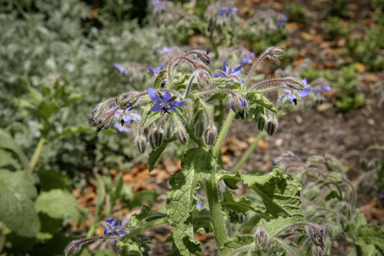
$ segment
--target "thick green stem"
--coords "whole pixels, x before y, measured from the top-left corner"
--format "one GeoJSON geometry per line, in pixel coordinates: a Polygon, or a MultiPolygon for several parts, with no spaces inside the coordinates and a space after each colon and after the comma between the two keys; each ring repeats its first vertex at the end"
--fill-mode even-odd
{"type": "Polygon", "coordinates": [[[256,148],[259,142],[266,134],[266,132],[265,131],[261,131],[258,136],[246,153],[245,153],[243,157],[238,163],[235,167],[232,172],[234,173],[238,171],[244,165],[251,155],[256,148]]]}
{"type": "Polygon", "coordinates": [[[230,110],[230,111],[224,124],[221,130],[215,145],[213,152],[214,156],[216,157],[220,149],[222,143],[225,137],[227,132],[228,132],[230,125],[232,121],[235,116],[235,112],[230,110]]]}
{"type": "Polygon", "coordinates": [[[219,248],[224,245],[225,240],[227,239],[227,235],[225,225],[224,219],[221,211],[221,207],[218,196],[218,190],[217,185],[215,181],[215,172],[214,172],[211,179],[206,181],[206,189],[212,222],[214,227],[215,237],[218,247],[219,248]]]}
{"type": "Polygon", "coordinates": [[[41,137],[36,148],[32,157],[30,161],[30,166],[29,175],[32,175],[34,169],[37,163],[42,152],[43,147],[47,140],[45,137],[41,137]]]}

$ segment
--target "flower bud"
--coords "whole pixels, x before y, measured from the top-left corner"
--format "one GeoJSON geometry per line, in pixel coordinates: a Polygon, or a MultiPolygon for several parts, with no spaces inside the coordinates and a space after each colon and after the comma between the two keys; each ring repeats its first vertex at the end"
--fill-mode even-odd
{"type": "Polygon", "coordinates": [[[259,114],[261,115],[258,118],[257,123],[257,127],[259,131],[262,131],[265,127],[266,123],[266,119],[264,115],[263,114],[259,114]]]}
{"type": "Polygon", "coordinates": [[[82,245],[81,241],[77,240],[73,241],[69,244],[68,245],[65,250],[65,252],[64,250],[65,256],[71,256],[77,254],[81,249],[82,245]]]}
{"type": "Polygon", "coordinates": [[[207,89],[211,87],[211,78],[208,72],[204,70],[199,70],[198,69],[196,78],[199,89],[207,89]]]}
{"type": "Polygon", "coordinates": [[[255,243],[257,248],[265,253],[266,252],[269,250],[270,246],[269,236],[267,232],[263,227],[259,227],[256,232],[255,235],[255,243]]]}
{"type": "Polygon", "coordinates": [[[270,50],[270,54],[269,57],[272,59],[278,59],[282,58],[285,54],[285,52],[279,47],[272,47],[269,49],[267,50],[270,50]]]}
{"type": "Polygon", "coordinates": [[[290,88],[295,90],[299,90],[299,91],[303,90],[305,85],[303,81],[299,79],[292,77],[287,77],[285,80],[286,85],[290,88]]]}
{"type": "Polygon", "coordinates": [[[333,225],[329,227],[329,231],[328,234],[331,239],[335,241],[341,234],[342,233],[342,229],[340,225],[333,225]]]}
{"type": "Polygon", "coordinates": [[[189,140],[189,135],[183,127],[178,127],[180,128],[176,129],[176,136],[179,141],[184,145],[187,145],[189,140]]]}
{"type": "Polygon", "coordinates": [[[327,179],[333,183],[335,184],[339,184],[343,182],[344,181],[343,176],[341,173],[337,172],[331,172],[327,175],[327,179]]]}
{"type": "Polygon", "coordinates": [[[304,194],[305,198],[306,198],[311,201],[315,199],[320,195],[321,191],[321,189],[316,185],[317,184],[312,182],[307,185],[306,189],[303,194],[304,194]]]}
{"type": "Polygon", "coordinates": [[[147,140],[146,140],[145,136],[143,136],[140,132],[139,134],[136,138],[135,141],[135,145],[139,153],[141,153],[141,154],[145,152],[147,140]]]}
{"type": "Polygon", "coordinates": [[[323,244],[324,239],[323,234],[323,229],[322,231],[320,227],[313,228],[315,227],[313,224],[311,226],[307,226],[307,230],[308,234],[311,238],[313,242],[315,245],[321,247],[324,251],[324,242],[323,244]]]}
{"type": "Polygon", "coordinates": [[[320,165],[324,164],[325,160],[323,156],[319,155],[313,155],[315,156],[311,156],[307,158],[306,164],[310,166],[311,165],[320,165]]]}
{"type": "Polygon", "coordinates": [[[214,125],[210,125],[212,126],[209,126],[206,130],[204,134],[205,143],[208,145],[212,145],[215,140],[217,134],[217,130],[215,126],[214,125]]]}
{"type": "Polygon", "coordinates": [[[236,212],[232,211],[229,211],[229,218],[231,223],[233,223],[238,224],[236,223],[242,224],[246,219],[246,215],[236,212]]]}
{"type": "Polygon", "coordinates": [[[271,118],[273,119],[269,120],[265,129],[268,135],[271,136],[276,132],[278,125],[277,119],[275,118],[271,118]]]}
{"type": "Polygon", "coordinates": [[[335,157],[329,154],[326,154],[325,157],[327,167],[332,171],[342,171],[342,166],[338,159],[335,157]]]}
{"type": "Polygon", "coordinates": [[[137,94],[135,92],[134,94],[130,93],[131,94],[126,93],[126,94],[119,95],[117,99],[116,100],[117,103],[120,107],[120,109],[126,109],[132,107],[138,100],[137,94]]]}
{"type": "Polygon", "coordinates": [[[314,218],[318,212],[318,209],[314,206],[307,206],[309,207],[305,207],[304,211],[303,209],[305,217],[308,219],[314,218]]]}
{"type": "Polygon", "coordinates": [[[159,129],[155,129],[152,133],[151,132],[149,138],[151,147],[154,149],[155,149],[161,146],[163,139],[163,131],[160,127],[159,129]]]}

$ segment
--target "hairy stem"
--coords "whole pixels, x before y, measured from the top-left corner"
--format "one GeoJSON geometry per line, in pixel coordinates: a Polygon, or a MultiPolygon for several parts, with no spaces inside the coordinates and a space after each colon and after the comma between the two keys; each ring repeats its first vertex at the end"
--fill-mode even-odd
{"type": "Polygon", "coordinates": [[[33,171],[39,159],[43,149],[44,145],[47,141],[48,140],[44,137],[41,137],[36,148],[32,157],[30,161],[29,177],[30,176],[32,176],[33,171]]]}
{"type": "Polygon", "coordinates": [[[251,155],[256,148],[259,142],[266,134],[267,133],[263,130],[264,131],[260,132],[258,136],[251,146],[238,163],[233,170],[232,173],[238,172],[240,168],[244,165],[251,155]]]}
{"type": "Polygon", "coordinates": [[[215,233],[215,237],[218,247],[219,248],[224,245],[225,240],[227,239],[227,235],[226,230],[224,219],[221,210],[221,206],[219,201],[217,183],[216,185],[215,176],[215,169],[213,169],[213,173],[212,174],[211,179],[206,181],[206,192],[207,194],[210,211],[211,216],[211,220],[213,224],[215,233]]]}
{"type": "Polygon", "coordinates": [[[225,137],[225,136],[229,129],[230,125],[232,121],[235,116],[236,113],[234,111],[230,111],[224,124],[222,129],[221,130],[215,145],[213,152],[214,156],[217,157],[217,155],[220,149],[222,143],[225,137]]]}
{"type": "Polygon", "coordinates": [[[296,256],[296,253],[287,245],[282,241],[280,239],[274,238],[270,238],[272,239],[279,244],[285,249],[290,252],[290,253],[292,256],[296,256]]]}

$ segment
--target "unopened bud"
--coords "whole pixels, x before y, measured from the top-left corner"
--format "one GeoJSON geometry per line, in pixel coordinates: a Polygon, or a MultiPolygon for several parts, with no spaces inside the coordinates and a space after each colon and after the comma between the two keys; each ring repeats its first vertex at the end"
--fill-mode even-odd
{"type": "Polygon", "coordinates": [[[314,155],[309,157],[308,156],[306,163],[308,166],[315,165],[315,166],[318,165],[322,165],[325,161],[324,157],[320,155],[314,155]]]}
{"type": "Polygon", "coordinates": [[[200,89],[206,89],[210,88],[211,84],[211,78],[208,72],[204,70],[198,70],[197,72],[196,81],[197,79],[197,84],[200,89]]]}
{"type": "Polygon", "coordinates": [[[263,227],[259,227],[256,232],[255,235],[255,242],[257,249],[262,250],[260,251],[266,252],[269,250],[270,246],[269,236],[267,232],[263,227]]]}
{"type": "Polygon", "coordinates": [[[285,52],[279,47],[272,47],[267,50],[267,51],[270,50],[270,53],[269,58],[274,59],[278,59],[282,58],[285,54],[285,52]]]}
{"type": "Polygon", "coordinates": [[[343,182],[344,180],[342,173],[336,172],[331,172],[327,175],[327,179],[333,183],[335,184],[339,184],[343,182]]]}
{"type": "Polygon", "coordinates": [[[317,184],[312,182],[308,184],[306,189],[303,194],[304,194],[305,198],[306,198],[311,201],[315,199],[320,195],[321,191],[321,189],[316,185],[317,184]]]}
{"type": "Polygon", "coordinates": [[[307,206],[309,207],[305,207],[305,209],[303,211],[306,218],[309,219],[314,218],[318,212],[318,209],[314,206],[307,206]]]}
{"type": "Polygon", "coordinates": [[[276,118],[272,118],[272,119],[268,121],[266,128],[267,129],[265,129],[268,135],[271,136],[276,132],[278,126],[278,122],[276,118]]]}
{"type": "Polygon", "coordinates": [[[335,171],[342,171],[342,166],[338,159],[335,157],[329,154],[325,154],[326,165],[327,165],[330,170],[335,171]]]}
{"type": "Polygon", "coordinates": [[[242,224],[246,219],[246,215],[244,215],[244,214],[232,211],[229,211],[229,218],[231,223],[239,224],[237,223],[242,224]]]}
{"type": "Polygon", "coordinates": [[[119,95],[116,101],[117,103],[120,107],[120,109],[126,109],[132,107],[138,100],[137,94],[136,93],[134,94],[130,93],[132,94],[123,94],[119,95]]]}
{"type": "Polygon", "coordinates": [[[259,114],[261,115],[258,118],[257,123],[257,127],[259,131],[260,131],[264,130],[266,123],[266,119],[264,115],[263,114],[259,114]]]}
{"type": "Polygon", "coordinates": [[[72,241],[66,248],[64,252],[65,254],[65,256],[71,256],[77,254],[80,250],[82,246],[82,244],[80,240],[74,240],[76,241],[72,241]]]}
{"type": "Polygon", "coordinates": [[[151,134],[150,132],[150,144],[153,149],[155,149],[161,146],[163,139],[163,131],[160,127],[159,129],[155,129],[151,134]]]}
{"type": "Polygon", "coordinates": [[[141,154],[145,152],[147,140],[146,140],[145,136],[144,136],[140,134],[136,137],[135,141],[135,145],[139,153],[141,153],[141,154]]]}
{"type": "Polygon", "coordinates": [[[328,234],[330,238],[334,241],[341,235],[342,231],[342,229],[340,225],[333,225],[329,227],[329,229],[328,234]]]}
{"type": "Polygon", "coordinates": [[[312,240],[315,245],[321,247],[324,251],[324,239],[323,234],[324,236],[323,230],[319,227],[314,228],[314,224],[311,225],[313,226],[307,226],[307,231],[309,236],[310,236],[312,240]]]}
{"type": "Polygon", "coordinates": [[[187,145],[189,140],[189,136],[185,129],[181,127],[179,127],[176,131],[176,136],[179,141],[184,145],[187,145]]]}
{"type": "Polygon", "coordinates": [[[301,80],[297,78],[291,77],[287,77],[285,80],[286,85],[290,88],[295,90],[299,90],[300,91],[304,89],[305,85],[305,83],[301,80]]]}
{"type": "Polygon", "coordinates": [[[204,136],[205,142],[207,145],[212,145],[215,140],[217,134],[217,130],[215,126],[214,125],[212,125],[210,126],[206,129],[204,136]]]}

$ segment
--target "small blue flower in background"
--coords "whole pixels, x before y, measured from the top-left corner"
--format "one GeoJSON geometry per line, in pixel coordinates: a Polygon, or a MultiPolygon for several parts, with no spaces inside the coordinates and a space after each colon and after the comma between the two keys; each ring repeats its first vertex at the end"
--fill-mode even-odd
{"type": "Polygon", "coordinates": [[[277,28],[279,28],[286,24],[286,23],[288,19],[288,17],[285,17],[281,20],[277,20],[277,24],[278,24],[277,28]]]}
{"type": "Polygon", "coordinates": [[[173,52],[173,49],[171,48],[169,48],[165,46],[163,46],[162,49],[160,49],[158,50],[159,54],[167,53],[172,52],[173,52]]]}
{"type": "MultiPolygon", "coordinates": [[[[118,227],[121,227],[122,229],[122,224],[120,220],[119,220],[117,224],[116,224],[114,219],[113,218],[109,218],[106,222],[110,225],[111,229],[107,227],[105,227],[104,235],[109,235],[113,237],[123,236],[126,235],[126,232],[125,232],[118,227]]],[[[116,241],[112,239],[111,239],[112,242],[116,241]]]]}
{"type": "Polygon", "coordinates": [[[329,91],[333,88],[331,86],[327,86],[321,85],[321,86],[312,90],[314,94],[319,94],[317,93],[329,91]]]}
{"type": "Polygon", "coordinates": [[[154,0],[152,1],[151,2],[151,3],[154,7],[155,5],[155,11],[158,10],[160,10],[165,11],[166,9],[166,7],[163,2],[165,1],[159,0],[154,0]]]}
{"type": "Polygon", "coordinates": [[[113,63],[113,66],[119,70],[119,72],[125,74],[127,77],[128,75],[128,71],[122,66],[116,63],[113,63]]]}
{"type": "MultiPolygon", "coordinates": [[[[291,104],[294,102],[296,106],[297,99],[296,94],[295,96],[294,92],[298,94],[300,97],[304,97],[304,96],[308,95],[311,90],[311,88],[309,87],[307,87],[300,91],[298,91],[291,89],[285,89],[286,94],[282,95],[281,100],[280,98],[279,104],[281,103],[284,98],[288,96],[288,103],[291,104]]],[[[307,84],[307,81],[305,77],[302,81],[304,82],[304,86],[308,85],[307,84]]]]}
{"type": "Polygon", "coordinates": [[[129,128],[123,125],[121,125],[117,123],[115,123],[114,126],[118,131],[122,133],[123,132],[128,134],[130,130],[129,128]]]}
{"type": "MultiPolygon", "coordinates": [[[[231,73],[229,73],[229,69],[227,65],[227,60],[226,60],[222,69],[221,68],[222,73],[214,73],[214,77],[219,78],[217,77],[228,78],[232,78],[241,74],[241,70],[242,64],[240,66],[233,68],[231,73]]],[[[243,82],[244,84],[244,80],[240,78],[239,78],[242,84],[243,82]]]]}
{"type": "Polygon", "coordinates": [[[243,58],[241,62],[241,64],[251,64],[252,62],[252,60],[255,54],[254,52],[250,52],[250,57],[248,58],[243,58]]]}
{"type": "Polygon", "coordinates": [[[169,111],[173,111],[173,112],[177,113],[175,106],[181,108],[184,104],[187,99],[186,99],[182,101],[173,101],[174,97],[172,97],[169,91],[162,95],[157,94],[155,90],[150,87],[148,89],[148,94],[151,100],[156,101],[156,102],[152,108],[151,111],[156,112],[161,111],[163,114],[169,111]]]}
{"type": "Polygon", "coordinates": [[[155,72],[154,69],[150,66],[148,64],[148,69],[151,74],[156,77],[162,69],[163,65],[163,62],[156,70],[155,72]]]}
{"type": "Polygon", "coordinates": [[[238,8],[234,7],[231,7],[231,6],[227,8],[220,8],[219,11],[219,16],[223,16],[224,14],[231,15],[233,11],[234,12],[237,12],[238,8]]]}
{"type": "Polygon", "coordinates": [[[197,206],[198,210],[199,209],[203,208],[200,202],[199,202],[197,206]]]}

